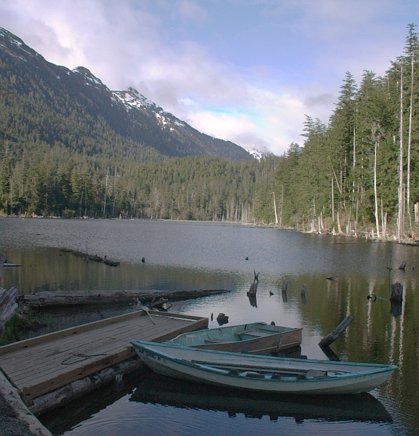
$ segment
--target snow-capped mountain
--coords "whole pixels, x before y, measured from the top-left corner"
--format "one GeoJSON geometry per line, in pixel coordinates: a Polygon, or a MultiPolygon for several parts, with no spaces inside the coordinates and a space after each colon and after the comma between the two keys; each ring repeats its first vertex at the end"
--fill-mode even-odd
{"type": "Polygon", "coordinates": [[[1,109],[3,116],[0,122],[0,138],[6,138],[12,143],[21,144],[29,138],[35,138],[45,144],[62,146],[74,151],[90,155],[104,153],[109,156],[114,156],[145,159],[160,157],[213,156],[233,160],[243,160],[252,159],[251,155],[239,145],[203,134],[149,100],[135,89],[112,91],[97,77],[86,68],[81,66],[72,70],[50,63],[16,36],[0,27],[0,91],[4,96],[1,109]]]}

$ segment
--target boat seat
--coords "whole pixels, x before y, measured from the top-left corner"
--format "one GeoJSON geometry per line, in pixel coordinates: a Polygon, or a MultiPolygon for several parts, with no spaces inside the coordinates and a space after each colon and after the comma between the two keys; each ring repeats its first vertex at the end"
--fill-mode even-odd
{"type": "Polygon", "coordinates": [[[323,377],[327,375],[327,372],[322,370],[310,370],[305,374],[305,378],[310,378],[323,377]]]}
{"type": "Polygon", "coordinates": [[[245,377],[254,378],[265,378],[264,374],[258,373],[260,372],[250,371],[246,371],[239,374],[245,377]]]}
{"type": "Polygon", "coordinates": [[[229,341],[224,339],[218,338],[207,338],[209,339],[205,339],[204,342],[210,344],[214,343],[214,344],[218,343],[222,343],[231,342],[229,341]]]}

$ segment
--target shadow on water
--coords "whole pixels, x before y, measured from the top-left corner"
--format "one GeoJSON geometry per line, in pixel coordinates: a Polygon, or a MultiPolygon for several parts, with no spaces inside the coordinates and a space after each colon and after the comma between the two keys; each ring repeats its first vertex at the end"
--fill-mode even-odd
{"type": "Polygon", "coordinates": [[[346,420],[370,422],[391,422],[392,418],[383,405],[375,398],[369,394],[336,397],[326,396],[317,397],[311,396],[302,396],[262,394],[245,392],[178,380],[147,372],[139,382],[130,398],[131,401],[150,403],[179,408],[190,408],[225,412],[232,417],[243,413],[246,417],[259,418],[266,415],[272,420],[276,420],[280,417],[291,417],[300,422],[306,419],[330,421],[341,421],[346,420]]]}
{"type": "MultiPolygon", "coordinates": [[[[339,422],[392,423],[392,418],[382,403],[370,394],[339,396],[301,396],[251,393],[178,380],[156,374],[147,368],[134,377],[130,378],[125,384],[108,386],[95,393],[83,398],[83,402],[74,402],[62,409],[43,415],[40,420],[55,434],[67,431],[97,414],[109,404],[114,403],[124,397],[138,405],[153,405],[164,408],[187,409],[225,413],[229,418],[242,416],[247,419],[259,419],[266,417],[271,421],[276,421],[281,418],[292,418],[297,423],[302,423],[307,420],[318,422],[339,422]]],[[[146,434],[147,429],[143,427],[142,434],[146,434]]],[[[111,418],[117,420],[118,416],[111,418]]]]}

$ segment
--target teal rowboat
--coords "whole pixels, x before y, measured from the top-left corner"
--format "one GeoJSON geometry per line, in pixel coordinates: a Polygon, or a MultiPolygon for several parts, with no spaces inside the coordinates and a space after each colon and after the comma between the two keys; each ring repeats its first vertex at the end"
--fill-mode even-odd
{"type": "Polygon", "coordinates": [[[228,352],[194,348],[170,343],[159,343],[135,340],[131,342],[136,352],[143,362],[154,371],[160,374],[176,378],[209,384],[252,391],[275,393],[310,394],[354,394],[370,391],[387,380],[390,375],[397,367],[393,365],[304,359],[283,358],[279,357],[228,352]]]}
{"type": "Polygon", "coordinates": [[[279,352],[291,348],[301,346],[302,330],[303,329],[270,325],[263,322],[257,322],[245,324],[199,330],[181,334],[169,341],[179,345],[223,351],[263,354],[279,352]]]}

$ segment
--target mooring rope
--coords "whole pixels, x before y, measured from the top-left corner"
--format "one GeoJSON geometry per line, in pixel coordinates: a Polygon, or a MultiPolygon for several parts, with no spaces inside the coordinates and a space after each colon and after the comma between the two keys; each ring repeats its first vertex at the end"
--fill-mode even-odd
{"type": "Polygon", "coordinates": [[[63,360],[61,363],[63,365],[69,365],[73,364],[95,357],[106,356],[106,353],[99,354],[95,354],[75,353],[70,353],[71,355],[63,360]]]}

